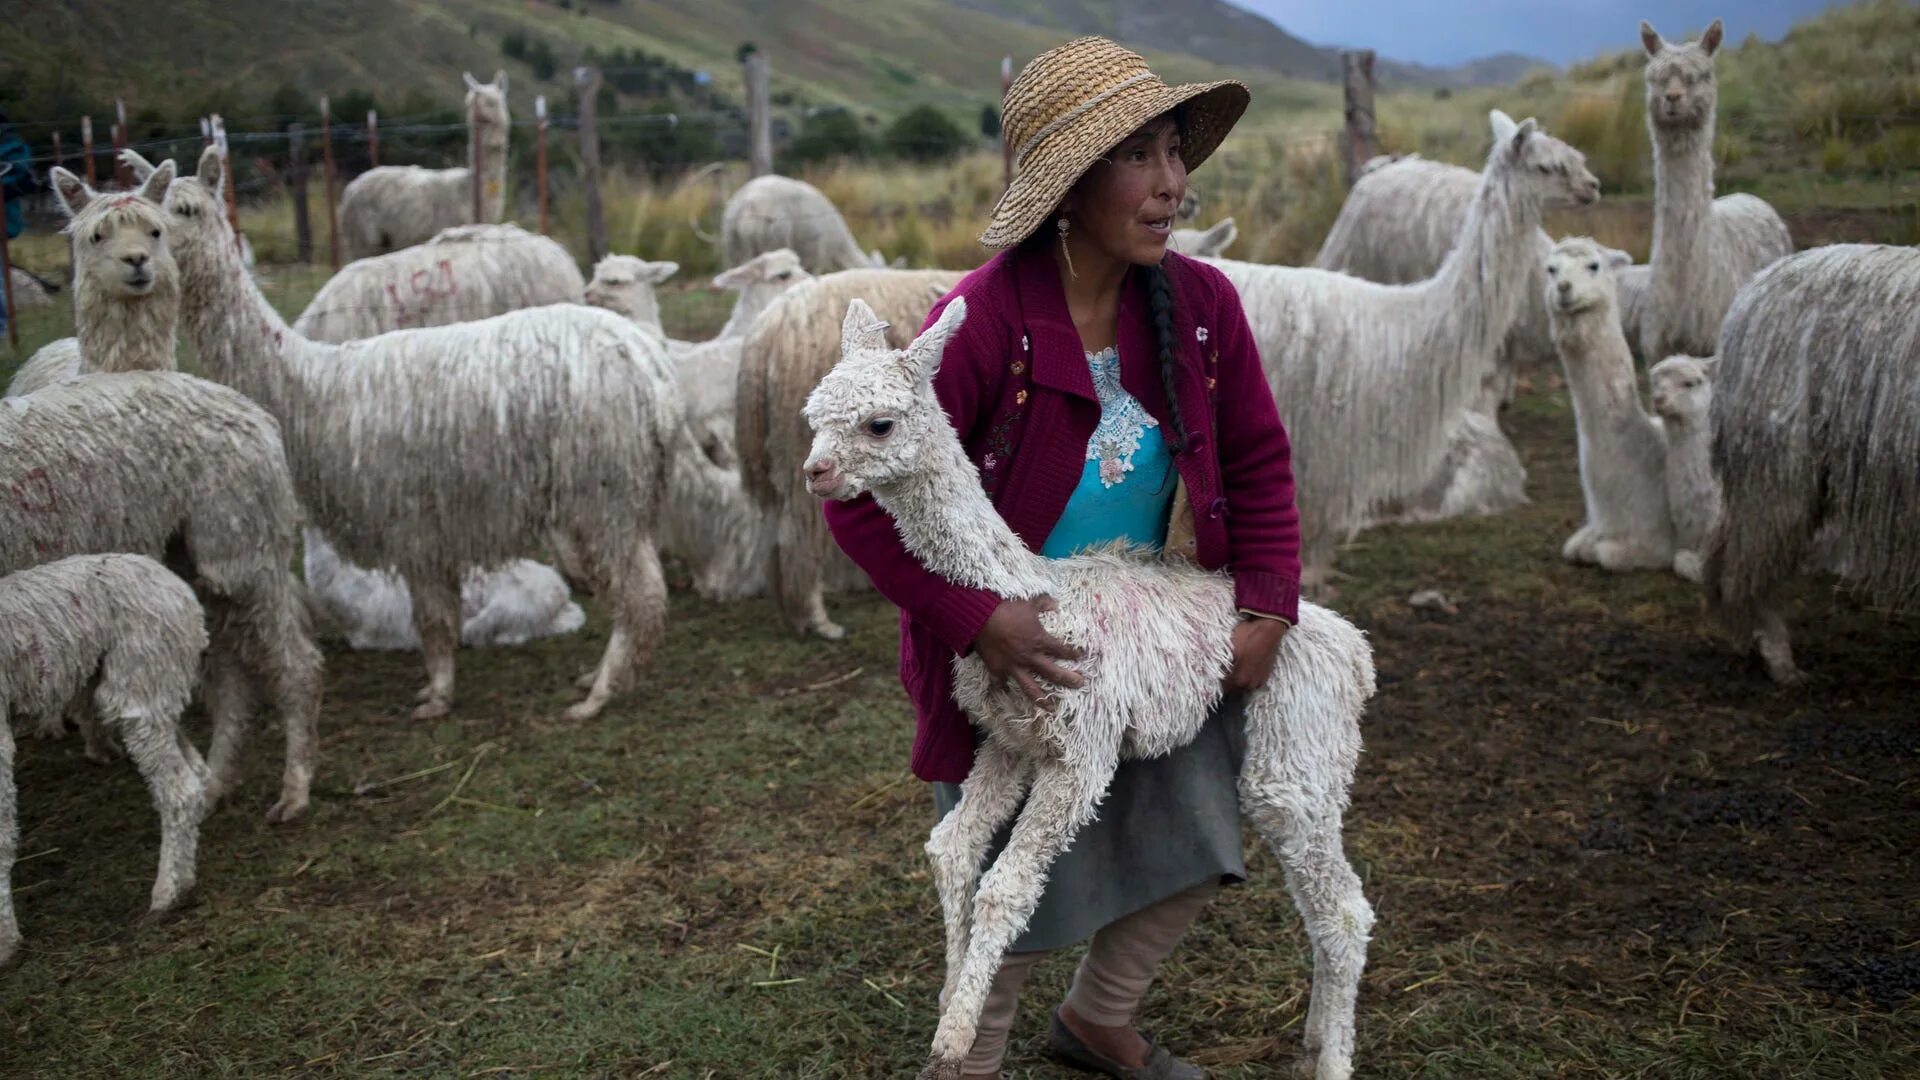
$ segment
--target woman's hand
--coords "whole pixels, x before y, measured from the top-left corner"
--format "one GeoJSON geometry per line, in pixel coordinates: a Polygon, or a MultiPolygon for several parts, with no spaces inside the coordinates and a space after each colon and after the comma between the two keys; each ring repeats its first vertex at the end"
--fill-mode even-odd
{"type": "Polygon", "coordinates": [[[1277,657],[1277,649],[1290,627],[1286,622],[1276,619],[1249,617],[1235,627],[1231,640],[1233,658],[1231,667],[1222,684],[1227,693],[1252,690],[1263,686],[1271,676],[1277,657]]]}
{"type": "Polygon", "coordinates": [[[1056,660],[1080,660],[1084,653],[1046,632],[1038,616],[1055,608],[1054,600],[1044,596],[1031,600],[1002,600],[975,637],[973,646],[992,679],[1003,683],[1010,677],[1035,705],[1045,708],[1051,693],[1041,685],[1043,681],[1054,686],[1078,687],[1085,681],[1078,673],[1057,664],[1056,660]]]}

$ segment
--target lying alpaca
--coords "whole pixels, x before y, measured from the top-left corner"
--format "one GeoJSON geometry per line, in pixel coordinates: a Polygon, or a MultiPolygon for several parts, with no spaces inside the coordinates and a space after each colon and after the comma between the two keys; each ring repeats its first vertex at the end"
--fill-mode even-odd
{"type": "MultiPolygon", "coordinates": [[[[849,499],[868,491],[893,518],[907,547],[937,575],[1008,598],[1054,597],[1059,607],[1044,617],[1052,634],[1087,651],[1084,686],[1059,690],[1053,710],[1037,714],[1022,693],[992,680],[977,655],[955,660],[956,698],[988,736],[955,808],[935,829],[927,845],[946,920],[948,965],[942,1015],[925,1077],[957,1078],[996,970],[1040,900],[1049,867],[1096,812],[1121,758],[1158,757],[1190,742],[1221,697],[1237,616],[1230,577],[1183,562],[1154,559],[1120,545],[1072,558],[1051,561],[1029,551],[995,510],[931,389],[945,344],[965,319],[965,299],[956,299],[905,352],[890,351],[874,310],[858,299],[849,305],[842,331],[842,358],[806,400],[805,417],[816,433],[805,467],[810,491],[822,498],[849,499]],[[994,833],[1018,812],[1011,839],[991,868],[974,883],[994,833]]],[[[1249,695],[1245,709],[1247,754],[1240,780],[1242,809],[1279,857],[1313,943],[1315,966],[1302,1066],[1324,1080],[1352,1075],[1355,1000],[1373,914],[1342,851],[1341,822],[1360,749],[1359,718],[1375,684],[1370,649],[1360,631],[1330,611],[1304,602],[1267,685],[1249,695]]]]}
{"type": "Polygon", "coordinates": [[[1568,561],[1594,563],[1612,571],[1669,567],[1673,562],[1673,532],[1667,505],[1665,466],[1667,447],[1659,420],[1646,414],[1640,404],[1632,358],[1618,319],[1612,271],[1620,264],[1590,238],[1569,238],[1557,244],[1547,262],[1547,299],[1553,339],[1566,372],[1576,419],[1581,482],[1586,506],[1586,521],[1565,543],[1561,552],[1568,561]]]}
{"type": "MultiPolygon", "coordinates": [[[[570,597],[565,581],[548,565],[526,559],[517,559],[494,569],[470,568],[462,577],[460,643],[466,647],[516,646],[541,637],[570,634],[585,626],[585,613],[570,597]]],[[[306,527],[304,538],[303,575],[315,602],[355,650],[417,651],[423,644],[414,623],[412,599],[405,582],[394,575],[346,564],[321,533],[306,527]]]]}
{"type": "Polygon", "coordinates": [[[0,968],[8,964],[21,941],[11,899],[11,878],[19,837],[11,715],[37,716],[44,725],[59,726],[62,712],[76,698],[90,697],[94,715],[118,734],[150,790],[161,824],[160,860],[150,897],[151,912],[172,911],[191,890],[195,882],[198,829],[212,805],[210,774],[199,753],[181,734],[178,721],[191,696],[208,639],[202,610],[189,586],[152,560],[135,554],[81,555],[19,571],[0,579],[0,968]]]}
{"type": "Polygon", "coordinates": [[[1704,581],[1701,551],[1720,510],[1721,493],[1711,465],[1711,381],[1718,359],[1675,356],[1657,363],[1648,373],[1653,408],[1662,421],[1668,445],[1665,470],[1667,504],[1675,538],[1673,571],[1681,577],[1697,583],[1704,581]]]}

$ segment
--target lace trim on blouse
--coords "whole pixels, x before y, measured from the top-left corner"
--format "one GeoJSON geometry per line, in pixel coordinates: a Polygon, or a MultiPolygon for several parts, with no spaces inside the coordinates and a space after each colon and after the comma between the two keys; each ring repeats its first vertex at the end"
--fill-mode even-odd
{"type": "Polygon", "coordinates": [[[1110,488],[1122,482],[1134,468],[1133,459],[1145,430],[1159,425],[1141,403],[1122,387],[1120,360],[1116,348],[1110,347],[1095,353],[1086,354],[1102,416],[1088,445],[1086,460],[1099,462],[1099,477],[1104,487],[1110,488]]]}

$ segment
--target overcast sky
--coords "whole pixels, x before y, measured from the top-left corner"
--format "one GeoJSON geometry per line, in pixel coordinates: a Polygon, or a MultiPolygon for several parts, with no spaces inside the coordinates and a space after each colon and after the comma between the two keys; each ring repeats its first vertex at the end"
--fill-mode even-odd
{"type": "Polygon", "coordinates": [[[1661,3],[1619,0],[1229,0],[1237,5],[1260,13],[1285,30],[1314,44],[1372,48],[1389,58],[1445,67],[1499,52],[1521,52],[1563,65],[1636,44],[1638,20],[1648,17],[1665,36],[1689,37],[1718,16],[1726,20],[1729,41],[1737,44],[1750,30],[1769,40],[1776,39],[1797,20],[1832,5],[1834,0],[1672,0],[1661,3]]]}

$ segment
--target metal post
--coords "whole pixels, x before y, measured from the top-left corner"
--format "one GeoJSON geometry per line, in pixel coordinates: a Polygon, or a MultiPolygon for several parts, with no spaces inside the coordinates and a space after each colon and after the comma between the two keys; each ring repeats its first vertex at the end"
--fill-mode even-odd
{"type": "Polygon", "coordinates": [[[547,142],[548,121],[545,95],[538,95],[535,100],[536,124],[536,184],[537,188],[539,232],[543,235],[549,235],[549,204],[547,142]]]}
{"type": "Polygon", "coordinates": [[[575,82],[580,94],[579,129],[582,176],[585,195],[590,260],[596,263],[609,253],[600,186],[600,150],[596,124],[597,96],[603,75],[596,67],[577,67],[575,71],[575,82]]]}
{"type": "Polygon", "coordinates": [[[379,167],[378,126],[377,111],[370,109],[367,113],[366,121],[368,138],[368,154],[370,167],[379,167]]]}
{"type": "Polygon", "coordinates": [[[335,166],[330,135],[330,105],[328,97],[324,95],[320,98],[322,119],[323,177],[329,232],[331,266],[336,273],[341,267],[341,255],[338,222],[335,201],[335,166]]]}

